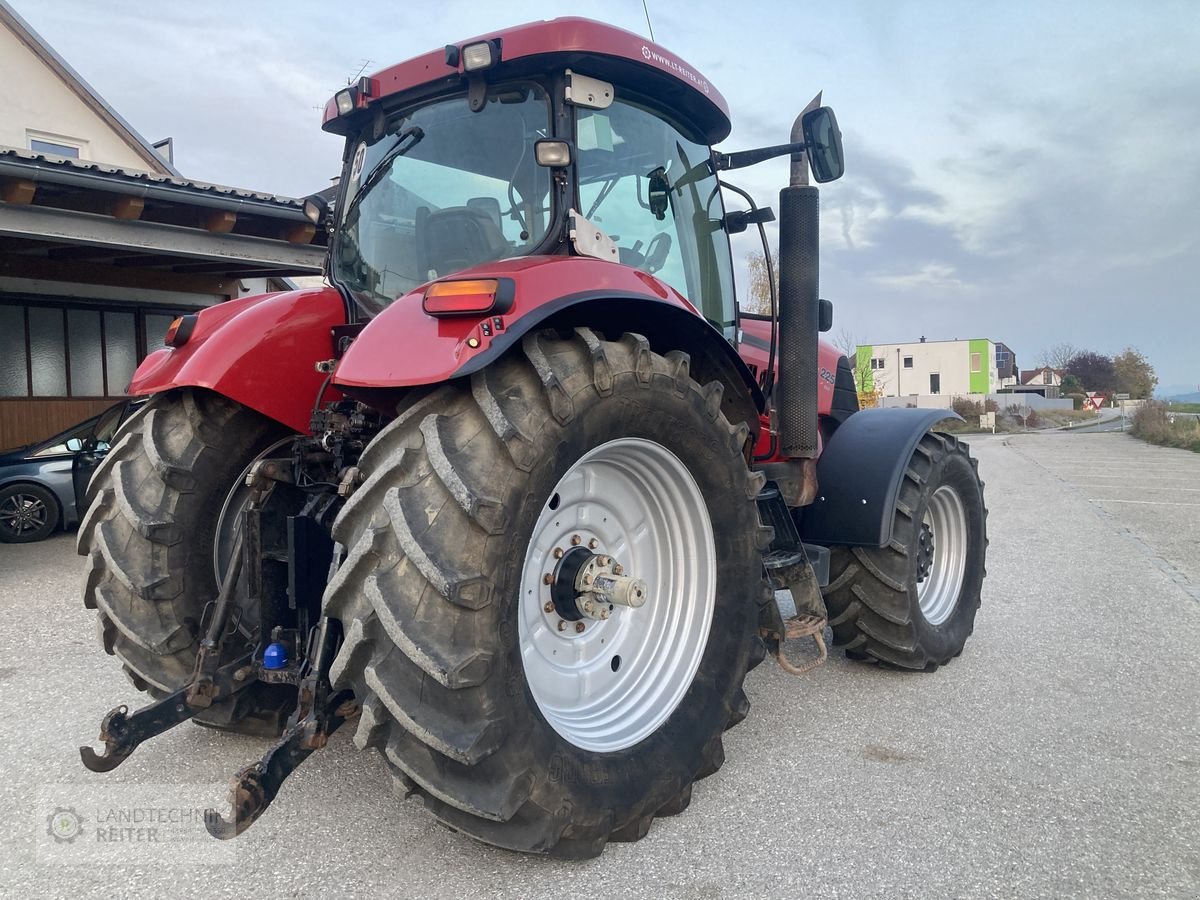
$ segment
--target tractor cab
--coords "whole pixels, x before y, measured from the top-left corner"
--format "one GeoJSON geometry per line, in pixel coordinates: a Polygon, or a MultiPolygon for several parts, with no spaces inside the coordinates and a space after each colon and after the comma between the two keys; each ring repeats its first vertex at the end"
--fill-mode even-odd
{"type": "Polygon", "coordinates": [[[729,132],[722,98],[680,85],[675,69],[658,71],[646,62],[660,55],[633,35],[593,23],[586,28],[636,41],[638,45],[587,60],[563,51],[560,23],[538,23],[521,30],[533,52],[510,58],[525,47],[507,33],[504,40],[478,40],[447,48],[437,65],[455,75],[386,93],[409,72],[404,63],[337,95],[325,127],[348,136],[330,263],[331,277],[370,316],[425,284],[495,261],[541,255],[584,255],[616,262],[653,276],[694,305],[712,325],[732,339],[735,321],[734,284],[722,202],[709,143],[729,132]]]}

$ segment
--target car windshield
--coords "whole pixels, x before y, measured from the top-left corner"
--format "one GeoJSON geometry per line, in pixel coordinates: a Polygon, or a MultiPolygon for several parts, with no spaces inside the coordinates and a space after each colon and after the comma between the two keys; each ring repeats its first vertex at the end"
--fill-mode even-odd
{"type": "Polygon", "coordinates": [[[49,439],[38,447],[30,456],[35,457],[45,457],[70,454],[72,452],[67,445],[68,441],[75,439],[85,443],[92,435],[100,417],[93,417],[49,439]]]}
{"type": "Polygon", "coordinates": [[[538,86],[521,84],[491,88],[480,112],[472,112],[465,95],[442,100],[388,119],[378,138],[368,137],[354,151],[343,205],[346,211],[337,233],[333,259],[334,276],[371,312],[378,312],[400,296],[433,279],[482,263],[527,254],[543,239],[550,219],[550,171],[536,164],[533,143],[549,134],[549,105],[545,93],[538,86]]]}
{"type": "Polygon", "coordinates": [[[129,407],[125,402],[112,406],[100,415],[84,421],[42,443],[30,456],[35,457],[44,457],[69,454],[73,452],[68,445],[69,440],[77,439],[89,450],[107,450],[129,407]]]}

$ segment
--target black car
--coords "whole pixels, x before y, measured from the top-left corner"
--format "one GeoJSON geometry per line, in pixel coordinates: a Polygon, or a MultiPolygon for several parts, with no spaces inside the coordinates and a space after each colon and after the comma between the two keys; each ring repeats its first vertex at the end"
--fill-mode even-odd
{"type": "Polygon", "coordinates": [[[66,528],[77,525],[85,510],[84,496],[89,479],[106,453],[119,427],[142,401],[122,401],[102,413],[42,442],[13,450],[0,451],[0,543],[24,543],[45,539],[60,526],[66,528]]]}

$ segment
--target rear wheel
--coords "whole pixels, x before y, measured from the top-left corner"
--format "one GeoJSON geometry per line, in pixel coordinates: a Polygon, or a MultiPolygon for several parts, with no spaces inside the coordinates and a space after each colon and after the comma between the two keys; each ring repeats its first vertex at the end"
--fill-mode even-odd
{"type": "Polygon", "coordinates": [[[48,537],[57,527],[60,516],[59,504],[51,491],[34,484],[19,484],[0,488],[0,542],[11,543],[23,543],[39,541],[48,537]]]}
{"type": "Polygon", "coordinates": [[[892,541],[883,548],[834,548],[831,554],[831,582],[825,593],[835,644],[843,646],[851,658],[881,662],[906,669],[933,670],[960,654],[972,630],[985,571],[986,519],[982,483],[966,446],[951,435],[932,433],[923,436],[906,468],[894,514],[892,541]]]}
{"type": "MultiPolygon", "coordinates": [[[[84,605],[97,610],[102,643],[106,652],[117,657],[134,686],[158,698],[181,688],[192,676],[205,605],[217,595],[220,556],[227,555],[237,518],[230,505],[244,494],[239,490],[252,460],[286,439],[287,430],[278,423],[216,393],[189,389],[156,396],[126,423],[88,486],[89,507],[78,533],[78,551],[88,557],[84,605]]],[[[258,734],[276,734],[294,702],[292,687],[258,684],[239,693],[235,703],[217,703],[196,717],[198,723],[258,734]]],[[[235,618],[241,634],[226,641],[253,647],[258,610],[243,610],[235,618]]]]}
{"type": "Polygon", "coordinates": [[[755,628],[761,569],[756,482],[743,457],[747,428],[731,426],[720,412],[720,385],[701,387],[689,377],[686,354],[655,355],[640,336],[610,343],[581,328],[566,340],[553,333],[526,337],[523,349],[466,381],[442,387],[411,404],[364,452],[359,465],[367,479],[343,509],[333,532],[344,557],[326,592],[326,613],[343,621],[346,639],[332,670],[336,687],[352,687],[363,706],[355,743],[380,749],[404,792],[416,791],[439,820],[480,840],[510,849],[575,857],[597,855],[608,840],[637,840],[656,816],[680,812],[689,802],[693,780],[715,771],[723,762],[722,731],[746,714],[743,675],[764,654],[755,628]],[[629,586],[625,604],[593,602],[600,594],[576,590],[590,575],[629,586]]]}

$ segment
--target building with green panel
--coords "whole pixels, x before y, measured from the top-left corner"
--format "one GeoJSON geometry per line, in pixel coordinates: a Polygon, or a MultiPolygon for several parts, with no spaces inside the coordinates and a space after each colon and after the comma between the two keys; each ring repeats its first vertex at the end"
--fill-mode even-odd
{"type": "Polygon", "coordinates": [[[985,338],[962,340],[928,341],[923,338],[912,343],[861,345],[856,348],[856,368],[859,390],[863,392],[878,392],[879,396],[995,394],[1001,386],[997,368],[997,343],[985,338]]]}

